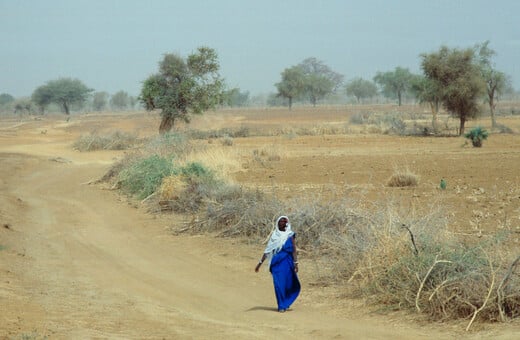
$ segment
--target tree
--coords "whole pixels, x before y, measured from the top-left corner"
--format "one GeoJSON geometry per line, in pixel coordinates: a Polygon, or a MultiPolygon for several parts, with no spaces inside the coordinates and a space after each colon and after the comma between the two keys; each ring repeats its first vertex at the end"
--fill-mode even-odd
{"type": "Polygon", "coordinates": [[[26,113],[31,114],[33,111],[33,103],[30,98],[17,98],[13,103],[14,109],[14,113],[26,113]]]}
{"type": "Polygon", "coordinates": [[[93,100],[92,104],[93,106],[93,110],[98,111],[98,112],[104,110],[107,104],[108,99],[109,95],[107,92],[95,92],[93,95],[93,100]]]}
{"type": "Polygon", "coordinates": [[[402,104],[402,97],[405,92],[410,88],[413,75],[407,68],[396,67],[394,71],[383,72],[378,72],[374,78],[374,81],[381,86],[383,94],[387,97],[392,98],[396,97],[398,100],[398,105],[401,106],[402,104]]]}
{"type": "Polygon", "coordinates": [[[42,113],[44,109],[49,103],[56,103],[62,106],[64,111],[68,116],[70,113],[70,106],[73,104],[83,104],[93,90],[84,85],[79,79],[62,78],[50,81],[35,90],[32,95],[32,100],[39,106],[42,113]]]}
{"type": "Polygon", "coordinates": [[[479,66],[476,63],[474,49],[451,49],[442,45],[438,52],[421,55],[422,59],[421,66],[426,77],[435,83],[435,85],[441,92],[441,100],[446,110],[460,119],[459,136],[464,133],[465,122],[470,118],[474,118],[479,112],[478,100],[485,90],[485,84],[480,74],[479,66]]]}
{"type": "Polygon", "coordinates": [[[475,45],[475,52],[476,52],[481,75],[486,84],[486,100],[489,105],[492,124],[492,128],[497,127],[495,115],[496,101],[498,101],[498,95],[504,93],[510,86],[511,81],[506,75],[506,74],[495,69],[491,59],[496,53],[495,51],[488,47],[490,41],[485,41],[484,43],[475,45]]]}
{"type": "Polygon", "coordinates": [[[113,95],[112,96],[110,100],[110,104],[112,108],[119,110],[121,110],[125,109],[129,106],[130,102],[130,98],[127,92],[123,91],[119,91],[113,95]]]}
{"type": "Polygon", "coordinates": [[[314,107],[316,105],[317,101],[322,99],[329,94],[331,94],[339,88],[343,82],[343,75],[340,74],[333,71],[321,61],[313,57],[303,60],[298,66],[303,72],[305,83],[304,88],[305,88],[304,92],[309,98],[314,107]]]}
{"type": "Polygon", "coordinates": [[[345,89],[347,94],[355,97],[358,103],[360,103],[362,99],[369,98],[373,97],[377,95],[377,86],[373,82],[360,78],[355,78],[350,81],[346,84],[345,89]]]}
{"type": "Polygon", "coordinates": [[[0,106],[2,106],[6,105],[15,101],[15,98],[11,95],[6,93],[2,93],[1,95],[0,93],[0,106]]]}
{"type": "Polygon", "coordinates": [[[248,91],[242,92],[241,92],[239,88],[233,88],[224,92],[224,100],[225,104],[231,107],[242,107],[247,105],[249,100],[249,95],[250,95],[248,91]]]}
{"type": "Polygon", "coordinates": [[[420,75],[414,75],[412,80],[410,89],[411,91],[419,101],[421,104],[428,103],[430,107],[432,114],[432,126],[434,132],[438,130],[437,118],[442,97],[442,93],[441,89],[438,85],[438,83],[424,76],[420,75]]]}
{"type": "Polygon", "coordinates": [[[288,99],[289,110],[291,110],[294,99],[302,95],[305,90],[306,83],[304,74],[303,69],[299,66],[294,66],[285,69],[281,74],[281,81],[275,84],[278,91],[277,96],[288,99]]]}
{"type": "Polygon", "coordinates": [[[199,47],[196,52],[184,59],[176,54],[166,54],[159,64],[159,72],[151,76],[144,81],[139,99],[147,110],[160,109],[162,118],[159,130],[161,134],[170,131],[174,125],[176,120],[180,119],[186,123],[190,122],[192,114],[200,114],[222,102],[223,98],[223,82],[219,74],[219,65],[216,51],[207,47],[199,47]]]}

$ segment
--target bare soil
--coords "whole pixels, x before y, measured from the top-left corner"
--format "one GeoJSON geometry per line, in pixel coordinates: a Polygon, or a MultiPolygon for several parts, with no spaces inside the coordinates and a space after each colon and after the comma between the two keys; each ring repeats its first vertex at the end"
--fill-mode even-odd
{"type": "MultiPolygon", "coordinates": [[[[339,286],[314,286],[312,266],[301,258],[302,294],[289,312],[278,314],[269,272],[253,273],[264,246],[242,240],[216,239],[210,235],[194,236],[173,235],[170,227],[183,221],[179,216],[149,214],[144,208],[101,185],[88,185],[90,181],[100,178],[125,151],[77,152],[71,146],[82,133],[115,129],[151,136],[156,133],[160,120],[155,113],[129,114],[97,114],[32,118],[4,118],[0,120],[0,339],[39,338],[62,339],[261,339],[277,337],[305,339],[427,339],[435,338],[516,339],[520,333],[519,321],[503,324],[474,324],[470,332],[463,332],[467,321],[432,324],[416,316],[403,313],[376,314],[360,302],[347,299],[339,286]]],[[[460,137],[404,137],[354,132],[340,135],[295,136],[290,134],[265,137],[235,138],[232,147],[252,155],[254,150],[267,146],[277,147],[282,157],[261,164],[245,160],[242,169],[229,175],[238,182],[289,197],[297,195],[330,195],[336,186],[350,187],[353,195],[365,200],[394,200],[410,213],[420,214],[432,202],[444,207],[452,231],[471,237],[485,237],[501,229],[513,230],[512,246],[519,248],[520,230],[520,134],[492,134],[482,148],[473,148],[460,137]],[[419,185],[411,188],[389,188],[385,184],[394,171],[405,167],[419,177],[419,185]],[[441,177],[447,181],[447,190],[438,189],[441,177]]],[[[231,110],[208,113],[194,120],[189,128],[206,129],[232,127],[291,128],[324,124],[346,126],[351,111],[338,108],[292,110],[231,110]]],[[[504,117],[498,120],[518,132],[520,118],[504,117]]],[[[481,120],[470,124],[488,124],[481,120]]]]}

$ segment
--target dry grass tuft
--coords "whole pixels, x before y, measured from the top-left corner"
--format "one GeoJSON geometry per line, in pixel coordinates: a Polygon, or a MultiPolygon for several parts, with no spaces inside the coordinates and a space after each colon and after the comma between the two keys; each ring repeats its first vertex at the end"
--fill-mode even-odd
{"type": "Polygon", "coordinates": [[[169,201],[179,199],[183,192],[186,188],[186,184],[179,175],[172,175],[164,178],[163,179],[158,191],[159,197],[161,201],[169,201]]]}
{"type": "Polygon", "coordinates": [[[404,187],[417,186],[419,181],[419,177],[407,169],[402,170],[395,170],[394,172],[387,182],[387,186],[392,187],[404,187]]]}

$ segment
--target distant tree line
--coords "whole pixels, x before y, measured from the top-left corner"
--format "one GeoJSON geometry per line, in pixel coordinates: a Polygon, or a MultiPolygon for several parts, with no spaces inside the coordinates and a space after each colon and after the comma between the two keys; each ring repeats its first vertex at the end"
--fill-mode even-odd
{"type": "Polygon", "coordinates": [[[96,92],[77,79],[63,78],[49,81],[35,89],[30,98],[16,98],[6,93],[0,94],[0,112],[29,113],[43,114],[48,110],[59,110],[68,115],[73,110],[105,111],[110,110],[123,111],[143,107],[148,110],[160,110],[162,116],[161,131],[169,131],[177,120],[189,122],[192,114],[199,114],[214,107],[241,107],[255,105],[287,106],[290,110],[295,103],[307,103],[313,106],[336,98],[349,98],[360,104],[372,102],[376,98],[394,99],[399,106],[407,99],[427,105],[431,108],[433,129],[437,130],[437,115],[441,107],[460,120],[459,134],[464,133],[465,122],[479,114],[482,101],[488,105],[493,127],[497,126],[495,114],[496,102],[505,95],[513,92],[510,77],[496,69],[493,59],[496,53],[489,46],[489,41],[463,49],[442,46],[435,52],[420,54],[422,74],[413,74],[406,68],[397,66],[394,70],[376,73],[372,80],[357,78],[344,82],[344,76],[333,70],[321,60],[311,57],[282,71],[280,81],[274,84],[277,91],[264,97],[251,95],[239,88],[227,88],[219,73],[219,62],[215,50],[203,46],[185,58],[175,54],[166,54],[160,63],[158,72],[145,80],[138,98],[131,96],[124,90],[111,94],[101,91],[96,92]]]}

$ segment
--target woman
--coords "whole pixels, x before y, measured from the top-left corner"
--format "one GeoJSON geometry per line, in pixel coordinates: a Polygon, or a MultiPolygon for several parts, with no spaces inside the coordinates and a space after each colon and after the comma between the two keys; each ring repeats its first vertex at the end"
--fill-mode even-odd
{"type": "Polygon", "coordinates": [[[279,312],[285,312],[298,297],[300,290],[300,284],[297,276],[298,268],[298,264],[296,251],[295,234],[292,230],[287,216],[281,216],[276,220],[275,228],[270,237],[261,259],[255,268],[255,272],[258,272],[263,262],[267,259],[269,264],[269,269],[272,275],[276,298],[279,312]]]}

